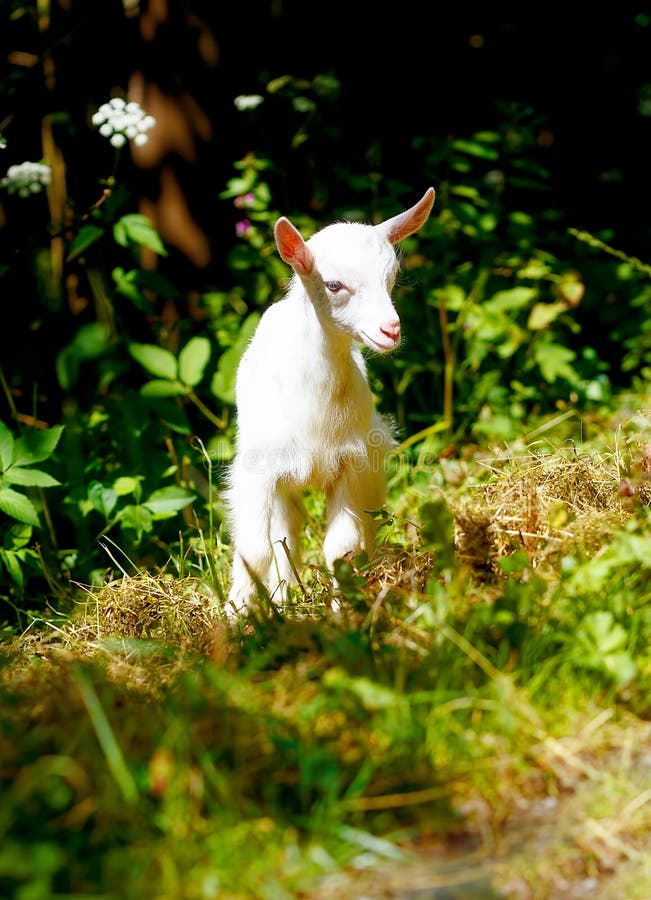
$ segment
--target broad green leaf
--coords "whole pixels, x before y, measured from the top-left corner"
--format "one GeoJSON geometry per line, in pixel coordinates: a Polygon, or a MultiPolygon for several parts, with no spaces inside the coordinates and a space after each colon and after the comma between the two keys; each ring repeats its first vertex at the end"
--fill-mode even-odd
{"type": "Polygon", "coordinates": [[[608,610],[599,610],[586,614],[576,635],[581,654],[576,657],[576,662],[579,666],[605,671],[621,685],[626,683],[634,677],[636,670],[635,663],[625,646],[628,640],[628,634],[621,624],[615,621],[612,612],[608,610]]]}
{"type": "Polygon", "coordinates": [[[444,300],[445,308],[451,311],[458,311],[462,308],[466,298],[466,293],[458,284],[447,284],[441,290],[444,300]]]}
{"type": "Polygon", "coordinates": [[[581,631],[585,639],[596,648],[601,656],[621,649],[627,643],[627,634],[624,628],[614,620],[613,614],[608,610],[598,610],[586,615],[581,624],[581,631]]]}
{"type": "Polygon", "coordinates": [[[24,586],[24,577],[19,560],[14,552],[0,549],[0,559],[4,565],[9,575],[21,590],[24,586]]]}
{"type": "Polygon", "coordinates": [[[153,516],[151,511],[142,505],[131,504],[123,508],[120,512],[118,517],[122,528],[136,532],[137,540],[141,539],[143,534],[151,533],[153,526],[153,516]]]}
{"type": "Polygon", "coordinates": [[[5,540],[5,548],[16,550],[27,546],[32,537],[33,530],[31,526],[24,523],[12,525],[6,533],[5,540]]]}
{"type": "Polygon", "coordinates": [[[189,435],[191,431],[183,405],[177,403],[174,397],[166,396],[157,397],[151,394],[145,395],[141,390],[140,394],[146,404],[146,408],[156,415],[171,429],[179,434],[189,435]]]}
{"type": "Polygon", "coordinates": [[[495,311],[502,312],[513,311],[526,307],[537,294],[537,289],[529,287],[516,287],[510,289],[498,292],[483,304],[485,308],[495,311]]]}
{"type": "Polygon", "coordinates": [[[143,505],[158,517],[172,515],[191,503],[195,499],[196,495],[190,493],[184,489],[175,485],[171,485],[153,492],[143,505]]]}
{"type": "Polygon", "coordinates": [[[635,662],[628,651],[624,650],[616,653],[610,653],[604,657],[604,666],[620,686],[624,685],[631,681],[635,676],[637,671],[637,667],[635,662]]]}
{"type": "Polygon", "coordinates": [[[211,349],[210,341],[207,337],[197,336],[191,339],[183,348],[179,354],[178,363],[179,378],[182,383],[195,387],[201,380],[210,357],[211,349]]]}
{"type": "Polygon", "coordinates": [[[89,486],[88,493],[88,497],[94,509],[108,519],[117,502],[117,493],[113,488],[105,486],[97,481],[93,481],[89,486]]]}
{"type": "Polygon", "coordinates": [[[130,355],[151,374],[160,378],[172,380],[177,379],[177,361],[174,355],[168,350],[156,345],[136,343],[131,343],[128,348],[130,355]]]}
{"type": "Polygon", "coordinates": [[[34,429],[23,434],[16,442],[12,461],[14,466],[22,466],[29,465],[46,460],[52,455],[60,439],[64,426],[57,426],[47,429],[34,429]]]}
{"type": "Polygon", "coordinates": [[[98,241],[104,235],[104,229],[98,225],[92,224],[88,224],[82,227],[71,243],[68,253],[67,259],[70,260],[81,254],[85,250],[98,241]]]}
{"type": "Polygon", "coordinates": [[[137,283],[135,278],[136,270],[126,271],[119,267],[112,270],[112,277],[115,283],[116,288],[116,292],[129,299],[136,308],[147,314],[151,314],[153,307],[152,299],[148,297],[137,283]]]}
{"type": "Polygon", "coordinates": [[[211,384],[211,392],[219,399],[227,403],[235,403],[235,386],[237,370],[240,360],[251,338],[257,327],[260,317],[258,313],[252,313],[244,321],[237,339],[233,345],[220,356],[218,363],[217,370],[214,375],[211,384]]]}
{"type": "Polygon", "coordinates": [[[118,497],[136,493],[138,489],[143,476],[134,477],[130,476],[122,476],[117,478],[113,484],[113,489],[116,493],[118,497]]]}
{"type": "Polygon", "coordinates": [[[60,482],[47,473],[37,469],[29,468],[24,468],[17,466],[11,466],[4,474],[6,481],[12,484],[24,486],[53,487],[61,484],[60,482]]]}
{"type": "Polygon", "coordinates": [[[477,158],[493,161],[499,159],[499,154],[496,149],[478,141],[473,141],[465,139],[456,139],[452,141],[452,147],[458,151],[477,158]]]}
{"type": "Polygon", "coordinates": [[[116,291],[129,299],[138,308],[147,313],[152,313],[153,300],[155,297],[172,298],[178,298],[182,295],[178,290],[165,276],[154,270],[137,269],[127,270],[117,266],[111,273],[116,286],[116,291]]]}
{"type": "Polygon", "coordinates": [[[540,330],[544,329],[556,319],[560,315],[567,310],[567,304],[560,302],[554,303],[536,303],[531,310],[528,321],[527,326],[530,330],[540,330]]]}
{"type": "Polygon", "coordinates": [[[485,232],[491,232],[497,227],[498,221],[497,217],[491,213],[483,213],[479,218],[479,225],[481,229],[485,232]]]}
{"type": "Polygon", "coordinates": [[[309,98],[303,96],[299,96],[292,99],[293,108],[298,112],[305,113],[313,112],[316,108],[314,101],[309,98]]]}
{"type": "Polygon", "coordinates": [[[113,233],[115,241],[123,247],[135,246],[143,246],[162,256],[167,256],[167,251],[161,239],[150,220],[146,216],[136,213],[123,216],[113,225],[113,233]]]}
{"type": "Polygon", "coordinates": [[[3,471],[8,468],[12,460],[14,445],[14,438],[10,430],[4,423],[0,421],[0,467],[3,471]]]}
{"type": "Polygon", "coordinates": [[[186,395],[189,391],[189,387],[181,384],[178,382],[155,379],[146,383],[140,390],[140,394],[145,397],[154,398],[161,398],[186,395]]]}
{"type": "Polygon", "coordinates": [[[570,364],[576,357],[575,352],[558,344],[538,342],[534,345],[533,352],[534,357],[543,377],[547,382],[552,383],[559,378],[563,378],[572,383],[576,378],[576,373],[570,364]]]}
{"type": "Polygon", "coordinates": [[[13,518],[19,521],[30,525],[39,526],[38,514],[35,506],[27,497],[5,486],[0,486],[0,511],[13,518]]]}
{"type": "Polygon", "coordinates": [[[59,383],[64,390],[69,390],[77,381],[81,364],[85,360],[95,359],[102,355],[109,346],[113,340],[110,329],[105,323],[93,322],[80,327],[71,342],[60,351],[56,358],[56,370],[59,383]]]}

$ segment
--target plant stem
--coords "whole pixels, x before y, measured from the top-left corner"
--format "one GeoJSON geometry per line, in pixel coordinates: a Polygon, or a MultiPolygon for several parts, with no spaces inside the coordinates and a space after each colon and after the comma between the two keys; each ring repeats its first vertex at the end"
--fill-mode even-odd
{"type": "Polygon", "coordinates": [[[198,408],[207,419],[219,429],[222,430],[226,427],[227,421],[227,415],[220,419],[207,407],[194,391],[189,391],[187,395],[188,399],[198,408]]]}

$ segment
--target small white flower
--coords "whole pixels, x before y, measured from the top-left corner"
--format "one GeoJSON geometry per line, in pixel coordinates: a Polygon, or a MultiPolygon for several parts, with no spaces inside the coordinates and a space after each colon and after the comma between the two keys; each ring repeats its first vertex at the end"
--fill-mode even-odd
{"type": "Polygon", "coordinates": [[[239,111],[244,111],[254,109],[262,103],[265,99],[260,95],[253,94],[255,95],[240,95],[234,98],[234,104],[239,111]]]}
{"type": "Polygon", "coordinates": [[[145,114],[140,105],[134,101],[127,102],[120,98],[113,98],[109,101],[101,105],[91,118],[92,124],[97,127],[101,135],[109,139],[112,145],[117,148],[124,146],[127,142],[132,140],[137,146],[141,146],[147,142],[148,138],[147,132],[157,124],[153,116],[145,114]]]}
{"type": "Polygon", "coordinates": [[[51,169],[48,165],[26,161],[21,164],[10,166],[5,177],[0,181],[0,185],[7,188],[9,194],[16,193],[23,198],[33,193],[38,193],[51,182],[51,169]]]}

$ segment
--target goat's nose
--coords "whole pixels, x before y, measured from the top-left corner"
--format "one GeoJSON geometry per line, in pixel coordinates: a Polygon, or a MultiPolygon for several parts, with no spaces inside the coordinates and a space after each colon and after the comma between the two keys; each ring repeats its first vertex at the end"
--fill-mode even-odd
{"type": "Polygon", "coordinates": [[[380,324],[380,331],[390,339],[397,342],[400,336],[400,332],[401,328],[399,319],[392,319],[380,324]]]}

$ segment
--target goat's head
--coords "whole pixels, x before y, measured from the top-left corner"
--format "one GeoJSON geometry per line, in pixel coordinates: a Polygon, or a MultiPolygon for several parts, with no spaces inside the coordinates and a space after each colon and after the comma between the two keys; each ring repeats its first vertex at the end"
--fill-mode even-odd
{"type": "Polygon", "coordinates": [[[283,217],[275,223],[276,242],[282,259],[290,265],[302,281],[321,318],[338,332],[351,336],[377,352],[389,352],[400,344],[400,321],[391,299],[391,293],[399,267],[393,245],[421,228],[429,216],[435,197],[434,189],[430,187],[419,202],[409,209],[375,226],[353,223],[339,223],[328,226],[314,235],[306,242],[289,220],[283,217]]]}

